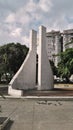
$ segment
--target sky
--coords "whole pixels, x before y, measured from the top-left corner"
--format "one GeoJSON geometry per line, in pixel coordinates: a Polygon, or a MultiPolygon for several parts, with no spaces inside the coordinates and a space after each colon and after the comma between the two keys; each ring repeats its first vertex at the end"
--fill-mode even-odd
{"type": "Polygon", "coordinates": [[[73,0],[0,0],[0,45],[13,42],[17,43],[18,42],[25,45],[29,46],[29,33],[31,29],[38,31],[38,27],[41,25],[45,26],[47,29],[47,31],[56,30],[64,31],[62,30],[67,29],[73,29],[73,0]]]}

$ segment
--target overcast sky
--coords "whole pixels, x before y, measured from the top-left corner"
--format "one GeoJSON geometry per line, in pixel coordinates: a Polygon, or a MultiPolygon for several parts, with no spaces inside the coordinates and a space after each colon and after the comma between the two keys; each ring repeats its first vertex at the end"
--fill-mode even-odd
{"type": "Polygon", "coordinates": [[[73,0],[0,0],[0,45],[11,42],[19,42],[28,46],[29,32],[31,29],[38,30],[38,27],[41,25],[45,25],[43,26],[47,27],[47,31],[54,30],[61,30],[73,28],[73,0]]]}

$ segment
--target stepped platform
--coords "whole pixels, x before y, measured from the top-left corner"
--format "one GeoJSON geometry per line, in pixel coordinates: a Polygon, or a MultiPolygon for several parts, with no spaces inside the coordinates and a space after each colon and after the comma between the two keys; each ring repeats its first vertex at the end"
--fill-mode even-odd
{"type": "Polygon", "coordinates": [[[50,90],[44,91],[31,90],[23,91],[23,96],[73,96],[73,89],[71,88],[53,88],[55,89],[48,91],[50,90]]]}
{"type": "MultiPolygon", "coordinates": [[[[23,90],[23,96],[73,96],[73,84],[55,84],[54,89],[45,91],[41,90],[43,91],[37,90],[23,90]]],[[[0,85],[0,95],[8,95],[8,86],[6,85],[0,85]]]]}

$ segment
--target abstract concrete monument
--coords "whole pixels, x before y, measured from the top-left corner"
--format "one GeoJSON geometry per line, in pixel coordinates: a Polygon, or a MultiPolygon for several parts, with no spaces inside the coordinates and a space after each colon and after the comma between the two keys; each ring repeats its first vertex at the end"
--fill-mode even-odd
{"type": "Polygon", "coordinates": [[[30,32],[30,47],[29,52],[25,60],[20,68],[11,81],[9,85],[8,92],[8,94],[12,95],[16,95],[17,96],[18,95],[19,96],[23,95],[23,91],[21,90],[26,89],[24,90],[28,89],[32,89],[35,88],[36,84],[36,48],[37,36],[37,32],[33,30],[30,32]]]}
{"type": "MultiPolygon", "coordinates": [[[[22,96],[23,94],[23,90],[33,89],[36,88],[36,56],[37,52],[36,54],[37,38],[37,32],[33,30],[32,29],[30,36],[30,47],[29,52],[25,60],[20,68],[11,81],[8,88],[8,94],[15,96],[22,96]]],[[[48,90],[53,88],[53,76],[52,72],[48,58],[46,50],[46,44],[47,40],[46,39],[46,28],[42,26],[40,26],[39,31],[39,48],[38,53],[39,51],[38,56],[38,82],[37,89],[40,90],[48,90]]]]}
{"type": "Polygon", "coordinates": [[[38,54],[39,52],[38,57],[38,90],[46,90],[54,88],[53,87],[53,76],[50,64],[48,58],[46,48],[46,41],[47,43],[46,36],[46,28],[42,26],[40,26],[39,29],[39,49],[38,54]]]}

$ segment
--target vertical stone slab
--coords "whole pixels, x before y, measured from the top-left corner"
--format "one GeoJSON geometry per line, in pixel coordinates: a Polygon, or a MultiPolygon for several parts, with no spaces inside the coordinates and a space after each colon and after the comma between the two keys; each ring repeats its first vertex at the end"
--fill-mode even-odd
{"type": "Polygon", "coordinates": [[[15,75],[11,81],[9,85],[8,92],[8,94],[15,96],[13,95],[17,96],[15,95],[20,96],[24,93],[23,92],[22,90],[34,89],[36,85],[36,51],[37,37],[37,32],[33,30],[30,32],[30,47],[29,52],[25,60],[18,71],[15,75]]]}
{"type": "Polygon", "coordinates": [[[50,64],[48,58],[46,48],[46,41],[47,43],[46,36],[46,28],[42,26],[40,26],[39,29],[39,43],[38,58],[38,90],[45,90],[52,89],[54,87],[53,80],[53,75],[50,64]]]}

